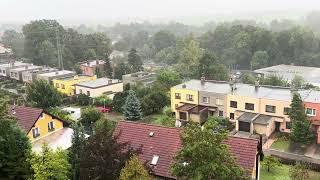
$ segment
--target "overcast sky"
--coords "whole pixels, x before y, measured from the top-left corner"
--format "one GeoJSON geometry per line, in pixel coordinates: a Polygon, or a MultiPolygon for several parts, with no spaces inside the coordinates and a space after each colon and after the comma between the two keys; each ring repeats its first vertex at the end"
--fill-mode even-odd
{"type": "Polygon", "coordinates": [[[0,21],[27,21],[35,19],[42,19],[46,18],[55,19],[66,19],[70,20],[74,19],[79,20],[84,19],[88,20],[93,19],[107,19],[109,20],[121,18],[123,19],[136,17],[149,19],[152,18],[160,18],[190,16],[196,16],[216,14],[227,14],[268,11],[307,11],[320,9],[320,0],[0,0],[0,21]]]}

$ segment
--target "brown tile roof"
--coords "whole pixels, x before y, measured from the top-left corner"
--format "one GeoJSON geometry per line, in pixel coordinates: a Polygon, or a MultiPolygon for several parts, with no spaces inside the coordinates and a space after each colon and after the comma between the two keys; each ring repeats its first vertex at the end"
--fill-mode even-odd
{"type": "MultiPolygon", "coordinates": [[[[129,142],[133,148],[138,148],[142,146],[141,153],[139,157],[143,163],[147,162],[149,165],[154,155],[158,155],[159,159],[157,165],[153,167],[153,172],[155,175],[170,178],[176,178],[170,174],[170,166],[172,162],[172,158],[181,147],[182,149],[182,143],[180,137],[180,129],[176,128],[171,128],[155,125],[142,123],[138,123],[129,121],[120,121],[118,124],[114,133],[119,135],[118,142],[129,142]],[[148,136],[150,132],[154,132],[153,137],[148,136]]],[[[255,166],[255,159],[257,151],[258,140],[253,139],[249,139],[237,137],[230,137],[224,142],[230,146],[230,150],[235,156],[239,164],[251,174],[251,175],[255,166]]]]}
{"type": "Polygon", "coordinates": [[[225,142],[229,147],[232,154],[234,154],[237,161],[242,168],[243,168],[251,175],[255,166],[256,155],[258,150],[257,151],[258,141],[259,140],[246,138],[236,137],[232,137],[230,136],[225,142]]]}
{"type": "Polygon", "coordinates": [[[170,178],[176,178],[170,174],[170,166],[173,160],[173,157],[177,151],[181,148],[180,130],[176,128],[169,128],[161,126],[154,125],[142,123],[138,123],[126,121],[120,121],[116,127],[115,134],[118,134],[121,130],[118,140],[120,142],[130,142],[130,145],[134,148],[138,148],[142,146],[141,152],[139,155],[140,160],[144,163],[150,164],[152,159],[154,155],[158,155],[159,159],[156,165],[152,167],[153,172],[156,176],[160,176],[170,178]],[[149,135],[150,132],[154,132],[154,134],[151,138],[149,135]]]}
{"type": "Polygon", "coordinates": [[[10,112],[17,120],[18,125],[27,133],[29,132],[32,127],[38,119],[43,111],[42,109],[26,107],[22,106],[15,106],[14,110],[13,109],[14,105],[10,107],[10,112]],[[14,112],[16,113],[13,113],[14,112]]]}

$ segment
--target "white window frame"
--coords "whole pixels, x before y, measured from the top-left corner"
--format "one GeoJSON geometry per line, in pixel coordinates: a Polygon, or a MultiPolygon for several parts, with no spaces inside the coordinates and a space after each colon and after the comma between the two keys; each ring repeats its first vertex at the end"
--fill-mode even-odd
{"type": "Polygon", "coordinates": [[[194,101],[193,97],[194,96],[190,94],[186,94],[186,100],[189,101],[194,101]]]}
{"type": "Polygon", "coordinates": [[[305,112],[307,116],[316,116],[316,109],[312,108],[306,108],[305,112]],[[307,111],[308,113],[308,109],[310,109],[312,113],[313,114],[308,114],[307,111]]]}
{"type": "Polygon", "coordinates": [[[55,126],[54,121],[50,121],[48,124],[48,131],[49,131],[55,128],[55,126]],[[51,126],[51,124],[52,124],[52,125],[51,126]]]}
{"type": "Polygon", "coordinates": [[[202,97],[202,102],[206,104],[209,104],[210,100],[210,97],[202,97]],[[205,100],[206,98],[206,102],[205,100]]]}
{"type": "Polygon", "coordinates": [[[36,138],[40,136],[40,128],[38,127],[36,127],[32,129],[33,138],[36,138]],[[35,134],[35,131],[37,131],[37,134],[35,134]],[[34,136],[37,135],[36,137],[34,136]]]}
{"type": "Polygon", "coordinates": [[[216,105],[221,105],[219,106],[223,105],[223,100],[218,98],[216,98],[216,105]]]}

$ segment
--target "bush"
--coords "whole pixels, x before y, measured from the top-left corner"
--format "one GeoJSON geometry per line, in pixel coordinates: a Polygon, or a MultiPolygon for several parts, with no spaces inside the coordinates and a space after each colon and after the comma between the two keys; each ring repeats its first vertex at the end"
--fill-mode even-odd
{"type": "Polygon", "coordinates": [[[96,98],[94,98],[94,104],[97,106],[105,106],[103,105],[110,107],[112,104],[112,100],[108,97],[104,95],[96,98]]]}

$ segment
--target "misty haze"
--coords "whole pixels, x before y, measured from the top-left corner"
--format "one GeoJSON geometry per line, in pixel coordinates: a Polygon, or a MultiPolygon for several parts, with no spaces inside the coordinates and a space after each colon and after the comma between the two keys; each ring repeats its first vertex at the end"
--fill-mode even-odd
{"type": "Polygon", "coordinates": [[[1,0],[0,21],[0,179],[37,180],[128,180],[173,179],[223,180],[228,179],[283,180],[320,180],[320,2],[316,0],[124,0],[23,0],[1,0]]]}

